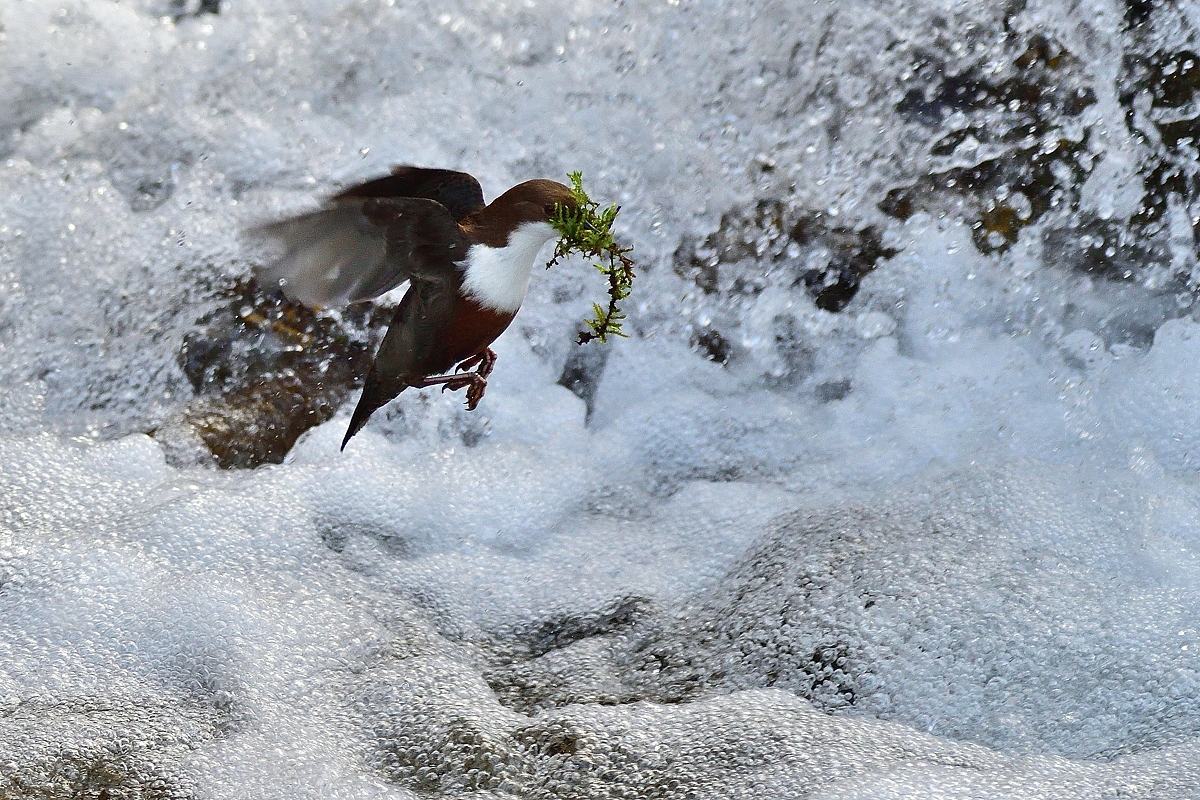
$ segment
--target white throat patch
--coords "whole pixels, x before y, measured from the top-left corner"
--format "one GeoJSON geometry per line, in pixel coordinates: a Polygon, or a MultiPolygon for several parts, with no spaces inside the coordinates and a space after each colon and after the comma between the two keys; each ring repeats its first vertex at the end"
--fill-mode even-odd
{"type": "Polygon", "coordinates": [[[510,234],[507,246],[495,248],[480,244],[471,247],[465,262],[464,293],[485,308],[504,313],[515,313],[520,307],[527,292],[534,262],[539,251],[545,244],[559,235],[548,222],[530,222],[522,224],[510,234]]]}

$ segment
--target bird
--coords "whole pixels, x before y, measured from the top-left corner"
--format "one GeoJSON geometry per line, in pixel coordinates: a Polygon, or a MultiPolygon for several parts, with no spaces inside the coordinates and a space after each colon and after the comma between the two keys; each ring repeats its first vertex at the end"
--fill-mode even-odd
{"type": "Polygon", "coordinates": [[[254,268],[260,286],[280,288],[288,298],[312,307],[333,307],[373,299],[409,281],[376,354],[341,445],[341,451],[375,412],[408,388],[442,386],[442,391],[466,389],[466,408],[474,411],[482,398],[497,357],[490,346],[509,326],[525,299],[537,253],[559,234],[550,222],[564,209],[578,209],[578,201],[569,187],[552,180],[536,179],[517,184],[486,205],[479,181],[465,172],[405,165],[394,167],[388,175],[353,186],[329,198],[319,210],[253,228],[252,234],[274,240],[283,254],[254,268]]]}

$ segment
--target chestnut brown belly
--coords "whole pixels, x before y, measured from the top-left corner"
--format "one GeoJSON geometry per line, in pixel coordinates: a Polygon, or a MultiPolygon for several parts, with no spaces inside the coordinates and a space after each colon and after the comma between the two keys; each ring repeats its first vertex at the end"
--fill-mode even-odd
{"type": "Polygon", "coordinates": [[[508,327],[516,313],[499,312],[484,308],[472,300],[462,297],[456,303],[453,315],[441,333],[438,345],[433,351],[424,371],[427,375],[446,372],[458,363],[482,352],[508,327]]]}

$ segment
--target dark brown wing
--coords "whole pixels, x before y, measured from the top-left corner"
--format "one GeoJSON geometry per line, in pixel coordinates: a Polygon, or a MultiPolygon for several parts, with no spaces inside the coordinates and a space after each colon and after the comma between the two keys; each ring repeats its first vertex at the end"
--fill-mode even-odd
{"type": "Polygon", "coordinates": [[[463,259],[469,242],[445,205],[429,198],[361,198],[348,196],[337,199],[325,209],[254,229],[253,234],[275,240],[283,246],[283,256],[255,271],[263,286],[280,287],[288,297],[310,305],[337,306],[377,297],[409,279],[449,280],[458,278],[453,262],[463,259]]]}
{"type": "Polygon", "coordinates": [[[474,177],[466,173],[451,170],[423,168],[405,165],[393,167],[391,175],[364,183],[345,190],[334,197],[334,201],[349,198],[419,197],[433,200],[443,205],[457,222],[485,206],[481,185],[474,177]]]}
{"type": "Polygon", "coordinates": [[[462,277],[454,262],[464,260],[470,243],[442,206],[432,201],[409,198],[393,198],[343,202],[362,202],[362,215],[373,225],[384,230],[388,257],[405,263],[411,285],[393,316],[390,326],[377,353],[342,446],[365,424],[370,415],[414,382],[425,378],[431,356],[439,346],[438,338],[453,318],[462,277]],[[426,218],[414,213],[412,203],[429,203],[442,209],[441,217],[426,218]]]}
{"type": "Polygon", "coordinates": [[[431,281],[414,281],[393,316],[389,328],[377,353],[342,444],[342,448],[365,424],[373,412],[389,402],[405,389],[426,376],[425,370],[432,354],[439,346],[437,338],[453,316],[457,297],[453,284],[431,281]]]}

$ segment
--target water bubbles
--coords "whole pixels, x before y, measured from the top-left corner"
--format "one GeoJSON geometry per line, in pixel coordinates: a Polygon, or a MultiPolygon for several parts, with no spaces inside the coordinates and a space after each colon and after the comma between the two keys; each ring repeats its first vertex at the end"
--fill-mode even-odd
{"type": "MultiPolygon", "coordinates": [[[[3,779],[59,796],[388,797],[474,793],[527,797],[776,796],[812,793],[984,796],[1196,795],[1195,640],[1177,635],[1194,602],[1193,414],[1195,337],[1179,315],[1192,309],[1192,209],[1170,168],[1147,175],[1145,207],[1098,179],[1095,215],[1080,213],[1080,185],[1111,155],[1128,116],[1165,142],[1156,164],[1184,164],[1196,60],[1178,49],[1138,62],[1134,32],[1109,35],[1069,8],[1065,19],[1130,74],[1098,83],[1096,63],[1049,40],[1038,7],[1000,16],[913,4],[910,29],[896,32],[889,8],[855,1],[803,20],[786,3],[732,16],[716,6],[682,5],[665,33],[653,4],[596,7],[546,0],[475,7],[383,2],[226,3],[199,20],[170,17],[214,4],[80,0],[67,10],[20,3],[2,10],[13,150],[4,154],[0,275],[0,736],[3,779]],[[449,394],[407,392],[339,456],[345,417],[335,392],[299,416],[331,423],[292,431],[267,467],[230,472],[166,465],[158,439],[197,391],[247,390],[259,409],[281,409],[294,392],[266,395],[255,381],[304,376],[326,389],[346,364],[334,324],[307,372],[288,361],[249,375],[250,341],[295,354],[294,326],[225,291],[256,257],[236,236],[241,225],[302,209],[389,162],[458,167],[477,173],[489,198],[518,180],[581,168],[622,204],[645,268],[628,339],[582,362],[570,342],[587,300],[588,265],[542,277],[508,334],[484,406],[468,415],[449,394]],[[244,338],[208,328],[215,312],[244,338]]],[[[294,417],[250,416],[243,442],[294,417]]]]}

